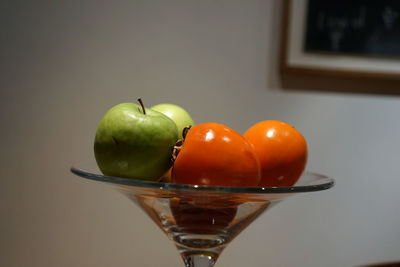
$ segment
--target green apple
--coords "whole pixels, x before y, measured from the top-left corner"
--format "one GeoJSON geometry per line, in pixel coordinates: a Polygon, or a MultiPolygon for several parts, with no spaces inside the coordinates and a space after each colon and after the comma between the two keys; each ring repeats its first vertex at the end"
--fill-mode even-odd
{"type": "Polygon", "coordinates": [[[111,176],[124,177],[148,180],[156,180],[164,174],[171,166],[171,155],[175,144],[178,138],[178,132],[175,123],[169,118],[160,112],[149,109],[134,103],[122,103],[113,107],[104,115],[97,128],[94,145],[94,152],[97,163],[103,174],[111,176]]]}
{"type": "Polygon", "coordinates": [[[179,135],[179,138],[183,139],[182,138],[182,134],[184,127],[189,126],[194,126],[194,123],[191,117],[187,111],[181,107],[177,105],[163,103],[165,104],[159,104],[152,107],[151,109],[154,110],[158,111],[164,114],[174,121],[177,126],[179,135]]]}

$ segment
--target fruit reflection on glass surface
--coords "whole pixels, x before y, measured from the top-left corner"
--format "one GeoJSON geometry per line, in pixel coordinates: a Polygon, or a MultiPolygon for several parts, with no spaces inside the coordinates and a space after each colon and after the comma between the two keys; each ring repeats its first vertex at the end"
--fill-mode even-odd
{"type": "Polygon", "coordinates": [[[171,155],[174,145],[178,138],[178,131],[175,123],[169,118],[160,112],[149,109],[145,109],[143,105],[139,105],[134,103],[122,103],[113,107],[104,115],[97,128],[94,145],[94,150],[96,161],[103,174],[122,177],[126,177],[139,179],[156,180],[170,168],[171,164],[171,155]]]}

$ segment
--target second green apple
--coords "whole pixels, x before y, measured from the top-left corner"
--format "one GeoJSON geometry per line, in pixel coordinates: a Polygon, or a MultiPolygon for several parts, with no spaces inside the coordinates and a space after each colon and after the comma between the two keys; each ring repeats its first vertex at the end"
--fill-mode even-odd
{"type": "Polygon", "coordinates": [[[152,107],[150,109],[155,110],[162,113],[167,116],[172,120],[174,121],[177,127],[179,135],[179,138],[182,139],[182,135],[183,129],[187,126],[194,126],[194,124],[193,120],[187,111],[183,108],[177,105],[173,104],[172,104],[162,103],[164,104],[159,104],[152,107]]]}

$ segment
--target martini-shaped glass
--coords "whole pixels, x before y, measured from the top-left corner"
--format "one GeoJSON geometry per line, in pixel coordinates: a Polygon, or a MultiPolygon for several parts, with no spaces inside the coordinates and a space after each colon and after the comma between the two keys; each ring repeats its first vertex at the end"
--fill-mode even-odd
{"type": "Polygon", "coordinates": [[[325,190],[331,188],[334,184],[334,180],[323,175],[312,173],[305,173],[293,187],[229,187],[188,185],[148,181],[106,176],[102,175],[94,163],[74,166],[70,170],[75,174],[84,178],[101,182],[110,185],[125,195],[145,211],[160,228],[174,243],[183,259],[186,267],[209,267],[213,266],[224,248],[253,221],[269,208],[286,198],[295,194],[325,190]]]}

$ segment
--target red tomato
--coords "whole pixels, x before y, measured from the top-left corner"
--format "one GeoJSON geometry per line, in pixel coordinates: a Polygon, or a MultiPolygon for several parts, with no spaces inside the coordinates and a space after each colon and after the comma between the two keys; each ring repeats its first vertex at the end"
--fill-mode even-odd
{"type": "Polygon", "coordinates": [[[260,169],[258,160],[253,148],[241,134],[221,124],[215,123],[202,123],[191,128],[185,138],[182,148],[175,161],[172,172],[172,181],[175,183],[199,185],[226,186],[257,186],[260,181],[260,169]]]}
{"type": "Polygon", "coordinates": [[[308,152],[307,151],[307,144],[305,138],[292,126],[283,122],[271,120],[258,123],[247,130],[244,136],[253,146],[259,160],[261,168],[261,179],[260,186],[266,187],[281,186],[291,186],[295,184],[304,170],[306,164],[308,152]]]}

